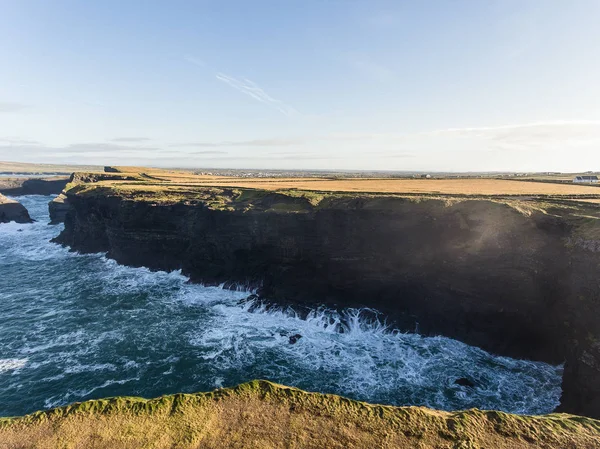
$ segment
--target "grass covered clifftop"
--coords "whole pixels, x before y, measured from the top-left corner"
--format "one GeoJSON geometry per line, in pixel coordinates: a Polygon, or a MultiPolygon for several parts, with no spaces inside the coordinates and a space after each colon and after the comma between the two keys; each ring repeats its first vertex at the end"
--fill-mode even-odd
{"type": "Polygon", "coordinates": [[[387,210],[400,200],[416,203],[438,201],[448,206],[467,201],[486,201],[507,206],[526,216],[537,214],[562,220],[572,231],[568,244],[582,247],[600,246],[600,187],[478,178],[425,180],[419,179],[342,179],[313,178],[307,179],[264,178],[252,179],[195,175],[188,173],[166,172],[154,169],[145,172],[74,173],[62,196],[56,201],[61,202],[69,196],[115,198],[130,202],[143,202],[156,205],[201,205],[212,210],[249,212],[308,213],[327,208],[387,210]]]}
{"type": "Polygon", "coordinates": [[[333,201],[339,206],[347,202],[350,207],[356,206],[356,199],[369,199],[369,206],[378,207],[384,204],[373,199],[403,198],[415,202],[427,200],[442,200],[448,205],[467,200],[488,200],[507,205],[527,215],[535,211],[546,213],[552,209],[576,216],[584,212],[587,217],[600,219],[600,188],[593,186],[514,181],[502,179],[437,179],[433,180],[411,179],[259,178],[234,178],[230,177],[194,175],[187,173],[168,172],[152,169],[145,172],[74,173],[65,189],[70,195],[116,197],[130,201],[139,201],[165,205],[179,203],[191,204],[202,203],[209,208],[217,210],[268,210],[274,212],[303,212],[331,206],[333,201]]]}
{"type": "Polygon", "coordinates": [[[150,400],[130,397],[121,397],[88,401],[20,417],[0,419],[0,449],[29,448],[182,448],[420,448],[459,449],[474,448],[597,448],[600,443],[600,421],[564,414],[554,414],[536,417],[512,415],[500,412],[473,410],[448,413],[417,407],[396,407],[367,404],[333,395],[311,393],[261,380],[257,380],[234,387],[207,393],[169,395],[150,400]]]}

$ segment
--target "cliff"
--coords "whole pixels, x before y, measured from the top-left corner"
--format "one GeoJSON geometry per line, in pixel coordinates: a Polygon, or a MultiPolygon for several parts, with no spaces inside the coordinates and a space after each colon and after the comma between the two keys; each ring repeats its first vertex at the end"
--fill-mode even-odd
{"type": "Polygon", "coordinates": [[[449,336],[500,354],[559,363],[566,361],[561,410],[600,418],[600,332],[598,320],[600,309],[600,212],[597,205],[550,198],[512,198],[436,197],[287,191],[283,192],[217,187],[169,186],[119,181],[111,183],[96,178],[95,182],[75,183],[65,192],[69,205],[64,231],[56,241],[83,252],[105,251],[120,263],[165,270],[181,269],[196,282],[212,283],[231,282],[260,286],[259,294],[270,302],[288,302],[298,308],[325,303],[333,307],[364,306],[379,309],[393,323],[402,329],[449,336]]]}
{"type": "Polygon", "coordinates": [[[17,201],[11,200],[0,194],[0,223],[7,223],[13,221],[20,223],[30,223],[33,221],[30,217],[28,212],[26,208],[17,201]]]}
{"type": "Polygon", "coordinates": [[[0,194],[15,196],[24,195],[48,195],[59,194],[65,187],[68,181],[68,177],[44,178],[26,178],[20,177],[18,178],[8,178],[0,179],[0,194]]]}
{"type": "Polygon", "coordinates": [[[533,417],[516,416],[503,413],[472,410],[451,413],[434,411],[417,407],[396,407],[373,405],[350,400],[338,396],[310,393],[264,381],[254,381],[229,389],[222,389],[209,393],[172,395],[150,400],[126,397],[89,401],[17,418],[0,418],[0,447],[10,449],[70,447],[77,448],[206,448],[363,448],[385,447],[394,448],[551,448],[596,449],[600,434],[600,421],[562,414],[533,417]]]}

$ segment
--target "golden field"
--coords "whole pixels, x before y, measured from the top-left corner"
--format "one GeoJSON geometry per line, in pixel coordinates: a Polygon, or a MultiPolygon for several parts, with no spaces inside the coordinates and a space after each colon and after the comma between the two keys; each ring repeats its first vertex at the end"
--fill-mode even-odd
{"type": "Polygon", "coordinates": [[[563,196],[600,195],[600,187],[584,185],[490,179],[465,179],[315,179],[230,179],[208,180],[198,179],[195,183],[202,185],[250,188],[268,190],[291,189],[338,192],[391,193],[402,194],[431,194],[454,195],[559,195],[563,196]]]}

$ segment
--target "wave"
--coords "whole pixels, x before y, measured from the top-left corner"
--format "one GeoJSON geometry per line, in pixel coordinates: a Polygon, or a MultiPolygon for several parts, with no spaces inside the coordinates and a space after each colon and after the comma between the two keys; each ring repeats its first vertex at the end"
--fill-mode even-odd
{"type": "Polygon", "coordinates": [[[0,374],[11,371],[17,370],[23,368],[27,363],[28,359],[0,359],[0,374]]]}

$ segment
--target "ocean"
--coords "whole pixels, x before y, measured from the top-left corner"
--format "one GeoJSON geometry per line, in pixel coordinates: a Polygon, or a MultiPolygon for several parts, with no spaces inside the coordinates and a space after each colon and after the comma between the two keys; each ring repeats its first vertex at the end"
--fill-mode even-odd
{"type": "Polygon", "coordinates": [[[80,255],[49,241],[62,230],[62,225],[50,226],[47,204],[53,197],[32,195],[18,198],[37,222],[30,224],[0,224],[0,417],[17,415],[88,399],[121,395],[154,397],[169,393],[206,391],[259,378],[318,392],[333,393],[360,400],[391,405],[421,405],[449,411],[474,407],[526,414],[550,413],[560,402],[562,366],[500,357],[452,339],[399,332],[386,325],[374,310],[342,310],[315,309],[304,320],[290,309],[269,309],[246,299],[251,292],[192,284],[179,272],[160,272],[122,266],[100,254],[80,255]],[[474,386],[457,385],[456,381],[466,377],[474,386]]]}

